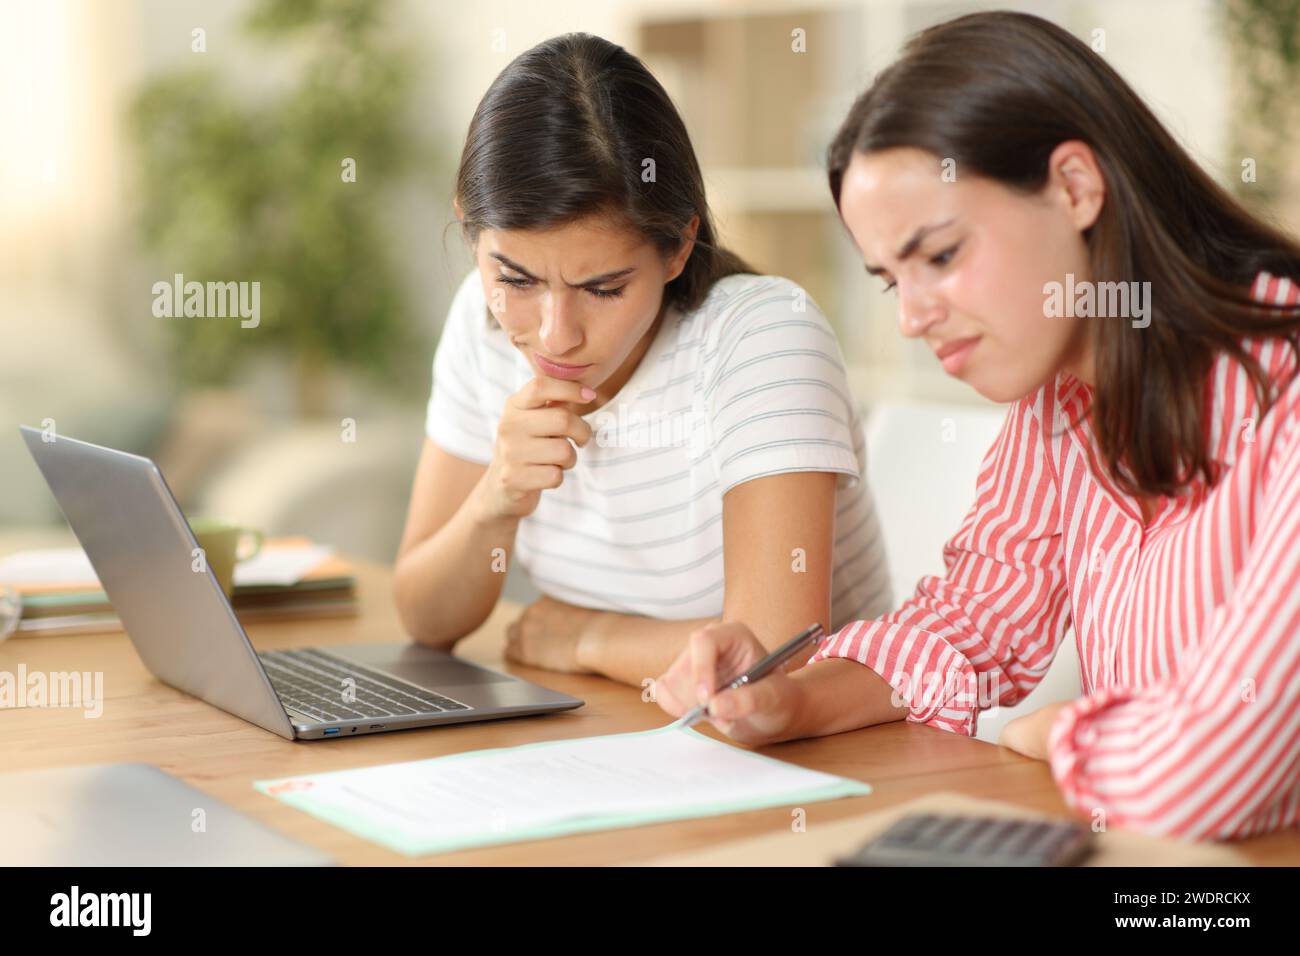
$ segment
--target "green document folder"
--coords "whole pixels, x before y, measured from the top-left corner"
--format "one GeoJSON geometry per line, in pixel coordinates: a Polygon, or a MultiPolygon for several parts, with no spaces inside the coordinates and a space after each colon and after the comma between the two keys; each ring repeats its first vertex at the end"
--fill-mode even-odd
{"type": "Polygon", "coordinates": [[[397,852],[410,856],[787,805],[792,806],[871,793],[869,784],[798,767],[726,744],[675,723],[655,730],[478,751],[418,761],[255,782],[257,790],[397,852]]]}

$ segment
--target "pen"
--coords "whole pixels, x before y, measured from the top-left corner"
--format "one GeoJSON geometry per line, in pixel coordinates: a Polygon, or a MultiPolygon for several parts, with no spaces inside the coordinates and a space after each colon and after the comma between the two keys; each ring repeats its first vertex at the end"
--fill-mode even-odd
{"type": "MultiPolygon", "coordinates": [[[[757,681],[790,660],[803,648],[809,644],[819,644],[825,638],[825,631],[820,623],[814,623],[753,665],[749,670],[727,683],[718,691],[738,688],[757,681]]],[[[701,704],[688,711],[680,720],[682,727],[691,727],[707,715],[707,704],[701,704]]]]}

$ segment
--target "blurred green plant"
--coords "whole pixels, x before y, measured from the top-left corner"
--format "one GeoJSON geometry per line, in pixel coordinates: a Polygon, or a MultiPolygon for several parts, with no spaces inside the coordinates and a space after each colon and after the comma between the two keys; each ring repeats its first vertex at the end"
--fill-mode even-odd
{"type": "Polygon", "coordinates": [[[300,412],[320,413],[322,370],[332,365],[351,368],[394,390],[426,386],[423,377],[396,372],[426,365],[427,350],[408,311],[383,216],[404,176],[416,167],[428,174],[434,156],[408,126],[406,113],[414,76],[414,57],[382,19],[388,4],[364,0],[256,0],[244,24],[245,32],[264,47],[264,55],[299,65],[289,85],[255,100],[236,95],[230,82],[205,66],[178,71],[147,81],[131,104],[128,123],[138,158],[140,234],[169,282],[177,271],[188,281],[261,281],[261,321],[256,330],[242,330],[236,320],[171,320],[177,374],[187,384],[226,383],[246,356],[275,348],[290,358],[296,370],[300,412]],[[344,160],[355,160],[355,182],[344,181],[344,160]]]}
{"type": "Polygon", "coordinates": [[[1236,163],[1242,156],[1256,158],[1258,165],[1258,180],[1246,184],[1238,174],[1233,177],[1234,189],[1257,210],[1266,211],[1284,196],[1300,114],[1300,0],[1221,0],[1221,13],[1238,79],[1241,102],[1232,119],[1234,162],[1229,168],[1241,172],[1236,163]]]}

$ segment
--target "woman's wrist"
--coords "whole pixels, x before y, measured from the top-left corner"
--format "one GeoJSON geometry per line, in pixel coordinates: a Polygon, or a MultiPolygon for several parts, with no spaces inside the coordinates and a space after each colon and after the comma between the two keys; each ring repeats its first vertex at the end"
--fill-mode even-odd
{"type": "Polygon", "coordinates": [[[907,715],[907,707],[895,705],[891,686],[871,668],[855,660],[847,658],[827,658],[795,671],[791,676],[791,683],[798,688],[791,725],[791,732],[783,739],[795,739],[833,734],[900,719],[907,715]]]}
{"type": "Polygon", "coordinates": [[[797,679],[797,671],[792,674],[788,682],[792,690],[790,709],[790,718],[785,729],[774,742],[781,742],[819,736],[825,733],[818,725],[819,719],[814,707],[808,681],[797,679]]]}
{"type": "Polygon", "coordinates": [[[485,531],[491,531],[513,533],[519,522],[520,517],[503,513],[495,504],[486,487],[486,482],[490,472],[486,472],[474,487],[466,503],[468,514],[474,526],[485,531]]]}
{"type": "Polygon", "coordinates": [[[580,626],[575,652],[575,657],[580,668],[585,671],[598,674],[604,674],[603,664],[604,652],[609,631],[609,623],[613,615],[609,612],[591,609],[586,611],[580,626]]]}

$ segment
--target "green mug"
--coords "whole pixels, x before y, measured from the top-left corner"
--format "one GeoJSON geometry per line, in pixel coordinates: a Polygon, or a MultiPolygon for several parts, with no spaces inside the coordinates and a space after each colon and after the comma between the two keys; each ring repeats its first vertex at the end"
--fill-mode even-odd
{"type": "Polygon", "coordinates": [[[264,540],[263,533],[222,519],[210,518],[198,518],[189,521],[190,527],[204,555],[206,566],[212,570],[227,597],[232,595],[234,567],[237,562],[249,559],[260,551],[264,540]]]}

